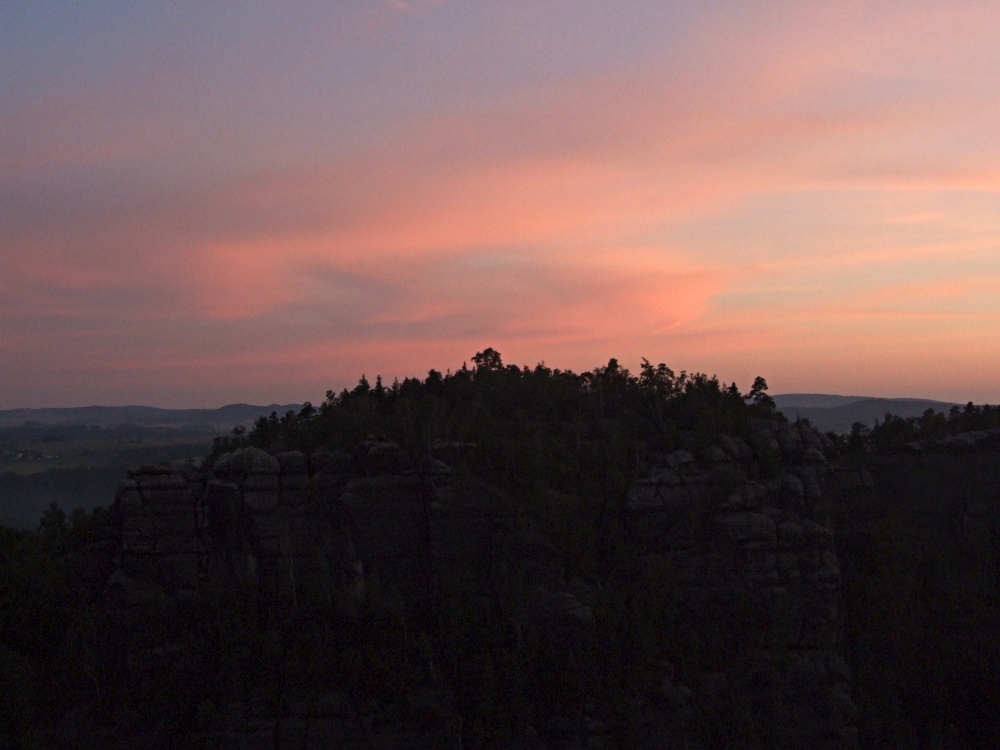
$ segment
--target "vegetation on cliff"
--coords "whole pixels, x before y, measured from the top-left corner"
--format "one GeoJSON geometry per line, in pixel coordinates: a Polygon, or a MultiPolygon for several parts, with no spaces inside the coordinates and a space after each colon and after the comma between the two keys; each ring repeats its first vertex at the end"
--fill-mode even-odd
{"type": "Polygon", "coordinates": [[[503,364],[500,353],[488,348],[472,357],[473,365],[445,374],[431,370],[425,380],[409,378],[386,387],[378,377],[373,387],[363,375],[355,389],[329,393],[318,409],[307,403],[300,412],[260,418],[248,433],[238,430],[226,438],[217,439],[208,460],[245,444],[271,450],[302,450],[308,454],[320,448],[338,449],[353,453],[361,441],[393,441],[418,463],[437,442],[465,442],[477,446],[466,458],[466,468],[487,481],[517,494],[525,502],[547,488],[599,502],[623,497],[629,483],[640,474],[650,457],[684,447],[697,453],[706,450],[721,434],[746,435],[750,418],[781,419],[767,393],[767,383],[759,376],[747,393],[704,374],[675,373],[663,363],[655,366],[644,360],[637,376],[612,359],[606,366],[579,374],[538,364],[533,368],[503,364]]]}
{"type": "Polygon", "coordinates": [[[131,484],[143,504],[158,493],[197,502],[199,546],[216,567],[200,567],[197,590],[163,573],[161,545],[177,533],[164,509],[129,507],[124,493],[110,508],[65,515],[53,505],[37,532],[5,530],[0,539],[0,747],[234,747],[245,741],[276,748],[394,742],[426,747],[802,747],[853,747],[980,747],[1000,742],[1000,652],[992,642],[1000,617],[995,568],[1000,519],[990,502],[1000,488],[1000,467],[989,441],[996,409],[971,406],[950,415],[886,422],[843,438],[788,423],[774,408],[761,377],[746,392],[703,374],[678,373],[646,361],[635,375],[614,361],[587,373],[507,365],[489,348],[457,371],[387,384],[362,378],[356,387],[216,440],[202,470],[146,467],[131,484]],[[291,587],[281,588],[294,539],[287,524],[314,525],[326,548],[310,547],[291,587]],[[367,533],[406,575],[392,584],[364,546],[367,533]],[[152,547],[129,547],[130,531],[148,510],[156,524],[152,547]],[[475,537],[491,543],[491,560],[457,550],[475,537]],[[387,508],[409,526],[368,533],[387,508]],[[263,523],[278,528],[271,553],[262,545],[263,523]],[[268,493],[299,506],[265,511],[268,493]],[[970,431],[984,432],[980,442],[945,441],[970,431]],[[359,510],[350,524],[336,514],[359,510]]]}

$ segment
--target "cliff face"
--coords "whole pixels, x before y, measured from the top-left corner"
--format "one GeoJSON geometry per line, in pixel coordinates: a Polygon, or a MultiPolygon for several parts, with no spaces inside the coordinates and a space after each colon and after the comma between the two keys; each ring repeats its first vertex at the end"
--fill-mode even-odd
{"type": "Polygon", "coordinates": [[[753,424],[751,445],[741,439],[726,437],[706,451],[702,462],[683,449],[665,456],[647,477],[633,486],[627,501],[627,519],[651,567],[667,568],[675,578],[682,625],[678,637],[703,641],[711,668],[689,685],[676,680],[673,665],[664,665],[663,686],[665,708],[658,717],[661,723],[675,722],[693,703],[709,704],[720,717],[743,711],[755,715],[760,738],[770,747],[850,747],[856,743],[856,711],[850,697],[850,671],[839,654],[843,629],[839,563],[834,547],[829,495],[837,484],[870,481],[870,477],[832,472],[828,459],[834,451],[829,439],[809,427],[762,421],[753,424]],[[749,479],[754,460],[777,467],[772,478],[762,481],[749,479]]]}
{"type": "MultiPolygon", "coordinates": [[[[616,594],[595,581],[567,580],[562,555],[528,515],[514,508],[504,495],[478,481],[454,476],[448,466],[430,457],[414,468],[394,443],[368,443],[354,455],[323,451],[310,456],[243,448],[220,457],[207,473],[158,467],[137,468],[117,494],[115,510],[120,521],[118,568],[108,583],[119,606],[176,612],[229,598],[267,628],[311,609],[334,612],[348,622],[376,602],[398,601],[422,633],[440,633],[460,590],[473,616],[504,625],[523,653],[556,653],[563,669],[582,674],[602,654],[600,617],[616,594]]],[[[634,483],[618,516],[647,576],[666,576],[677,615],[673,637],[697,645],[698,665],[660,662],[654,686],[630,698],[633,714],[627,736],[607,703],[582,697],[578,706],[526,706],[522,726],[506,747],[669,747],[679,733],[697,744],[696,719],[743,716],[756,734],[753,744],[772,747],[853,747],[856,742],[849,670],[838,655],[841,633],[840,579],[829,519],[829,488],[838,481],[828,462],[833,446],[812,429],[764,421],[753,424],[750,442],[728,436],[706,449],[655,456],[648,476],[634,483]],[[759,466],[769,466],[771,479],[759,480],[759,466]]],[[[204,721],[201,738],[218,746],[366,747],[379,742],[431,747],[459,746],[462,718],[442,680],[429,679],[398,707],[367,705],[347,688],[321,691],[289,688],[289,696],[263,710],[251,695],[204,721]]],[[[461,453],[463,445],[438,445],[438,456],[461,453]]]]}

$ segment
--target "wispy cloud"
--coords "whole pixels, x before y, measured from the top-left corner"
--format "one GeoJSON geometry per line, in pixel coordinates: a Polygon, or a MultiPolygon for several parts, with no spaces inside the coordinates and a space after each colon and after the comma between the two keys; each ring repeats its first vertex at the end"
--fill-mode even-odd
{"type": "MultiPolygon", "coordinates": [[[[668,48],[625,63],[538,74],[454,102],[380,106],[389,120],[363,139],[321,134],[316,113],[364,101],[372,117],[371,91],[340,85],[337,102],[314,89],[282,120],[246,101],[215,129],[196,101],[170,110],[184,84],[167,74],[157,95],[126,92],[89,97],[82,89],[1,102],[2,134],[16,147],[0,150],[0,328],[0,374],[9,385],[9,404],[131,400],[171,403],[312,397],[374,368],[395,376],[458,363],[480,347],[493,344],[518,359],[585,368],[614,355],[634,364],[640,355],[745,381],[761,371],[775,387],[864,391],[896,382],[898,390],[995,398],[996,365],[965,369],[960,383],[948,362],[928,362],[916,376],[911,362],[937,346],[969,361],[1000,361],[1000,342],[990,327],[998,316],[1000,147],[996,143],[1000,57],[993,49],[1000,14],[986,4],[865,5],[772,3],[701,11],[668,48]]],[[[392,35],[393,16],[418,18],[429,29],[450,23],[467,10],[437,3],[386,3],[368,8],[371,33],[392,35]]],[[[358,52],[357,64],[381,65],[358,52]]]]}

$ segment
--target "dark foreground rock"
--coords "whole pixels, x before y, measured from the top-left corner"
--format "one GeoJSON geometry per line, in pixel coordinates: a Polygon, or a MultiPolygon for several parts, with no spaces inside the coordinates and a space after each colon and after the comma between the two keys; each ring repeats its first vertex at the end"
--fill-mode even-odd
{"type": "MultiPolygon", "coordinates": [[[[368,442],[354,455],[323,450],[312,455],[245,448],[220,456],[209,470],[140,466],[120,488],[112,511],[116,532],[102,543],[107,575],[94,596],[108,620],[135,637],[125,669],[151,679],[188,659],[191,682],[228,680],[226,696],[205,687],[190,703],[186,731],[173,738],[164,722],[136,718],[133,730],[145,746],[236,748],[463,747],[567,748],[707,746],[712,743],[789,748],[848,748],[857,745],[850,672],[841,657],[840,569],[831,534],[829,488],[846,480],[830,467],[832,445],[809,427],[760,421],[747,440],[726,436],[710,447],[657,456],[611,516],[638,561],[637,575],[668,581],[674,638],[698,658],[683,664],[660,658],[635,692],[617,697],[592,690],[615,657],[608,638],[630,582],[568,579],[563,554],[530,515],[502,493],[432,457],[414,466],[395,444],[368,442]],[[515,720],[502,736],[487,726],[465,724],[467,706],[498,701],[515,720]],[[243,684],[228,675],[233,652],[259,662],[259,679],[243,684]],[[220,631],[217,622],[236,622],[257,641],[220,631]],[[499,672],[521,687],[512,693],[493,687],[499,672]],[[363,677],[330,685],[326,669],[363,677]],[[455,689],[456,678],[476,687],[472,692],[455,689]],[[139,636],[151,628],[161,635],[151,640],[139,636]],[[337,653],[321,651],[332,641],[337,653]]],[[[68,744],[92,745],[70,715],[57,732],[68,744]]],[[[440,455],[465,449],[447,444],[440,455]]]]}
{"type": "Polygon", "coordinates": [[[834,449],[827,438],[809,427],[775,422],[754,423],[751,446],[739,438],[724,438],[698,461],[686,450],[667,455],[628,493],[627,522],[651,566],[668,569],[676,580],[676,596],[681,613],[679,638],[705,641],[707,670],[681,678],[666,664],[661,702],[650,701],[645,739],[651,747],[670,747],[672,732],[692,712],[722,718],[742,714],[748,718],[741,731],[754,734],[754,741],[766,747],[854,747],[857,740],[856,711],[851,699],[850,672],[840,655],[843,626],[839,563],[835,549],[829,495],[823,488],[836,485],[838,475],[828,465],[834,449]],[[753,457],[772,461],[780,467],[768,480],[750,479],[753,457]],[[741,635],[757,640],[749,648],[741,635]]]}

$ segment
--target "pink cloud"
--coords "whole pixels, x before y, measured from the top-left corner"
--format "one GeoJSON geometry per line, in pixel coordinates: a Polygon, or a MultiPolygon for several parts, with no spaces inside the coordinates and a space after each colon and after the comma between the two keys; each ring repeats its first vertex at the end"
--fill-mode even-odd
{"type": "MultiPolygon", "coordinates": [[[[360,147],[330,147],[309,161],[255,158],[160,183],[148,165],[167,164],[183,138],[176,122],[147,132],[142,116],[126,117],[125,137],[116,140],[87,103],[26,109],[12,124],[25,148],[2,162],[18,176],[0,181],[17,213],[0,225],[5,275],[0,281],[1,350],[22,363],[3,371],[23,399],[40,398],[31,373],[49,371],[54,393],[68,383],[97,401],[132,392],[145,401],[136,372],[164,403],[225,392],[227,379],[240,372],[235,398],[311,398],[376,366],[399,376],[459,362],[490,344],[527,361],[545,358],[581,368],[618,355],[636,364],[640,355],[745,381],[759,371],[781,384],[865,390],[867,372],[872,383],[945,389],[945,371],[914,377],[911,363],[933,346],[979,362],[984,351],[1000,355],[1000,343],[982,324],[998,315],[995,204],[1000,166],[992,140],[996,101],[974,91],[978,63],[991,60],[997,13],[986,6],[855,6],[770,4],[725,21],[713,15],[677,49],[628,68],[565,74],[481,100],[405,117],[402,125],[360,147]],[[138,159],[134,190],[104,190],[98,183],[138,159]],[[30,124],[64,117],[73,124],[96,118],[92,133],[57,124],[35,139],[30,124]],[[84,189],[48,175],[54,171],[92,170],[84,189]],[[984,206],[953,199],[972,191],[987,196],[984,206]],[[887,351],[897,358],[896,371],[879,357],[887,351]]],[[[986,392],[985,369],[968,369],[968,388],[986,392]]]]}

